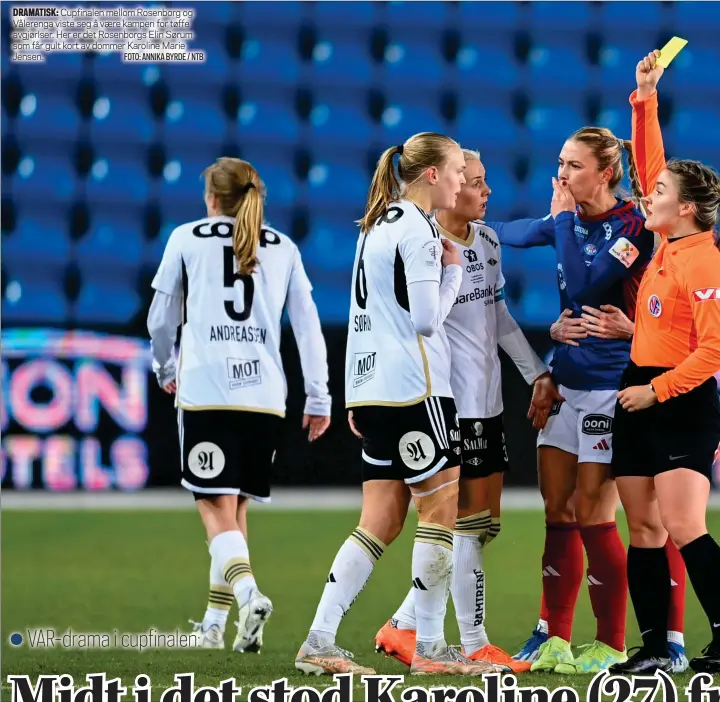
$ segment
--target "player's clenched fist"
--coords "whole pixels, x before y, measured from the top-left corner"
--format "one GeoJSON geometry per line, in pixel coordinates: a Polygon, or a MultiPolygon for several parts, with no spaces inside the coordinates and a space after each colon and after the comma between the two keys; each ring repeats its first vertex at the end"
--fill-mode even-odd
{"type": "Polygon", "coordinates": [[[636,69],[636,79],[638,91],[638,99],[642,100],[650,96],[656,89],[657,84],[662,76],[665,69],[656,63],[660,55],[660,50],[654,50],[638,62],[636,69]]]}
{"type": "Polygon", "coordinates": [[[443,266],[456,265],[460,265],[460,254],[458,248],[453,243],[446,239],[442,239],[441,241],[443,249],[442,260],[443,266]]]}

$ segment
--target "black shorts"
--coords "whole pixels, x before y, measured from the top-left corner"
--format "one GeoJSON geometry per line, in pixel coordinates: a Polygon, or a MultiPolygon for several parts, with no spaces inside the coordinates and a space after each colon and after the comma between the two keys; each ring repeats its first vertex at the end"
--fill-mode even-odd
{"type": "Polygon", "coordinates": [[[430,477],[436,473],[459,465],[459,428],[455,403],[451,397],[431,397],[417,404],[406,406],[361,406],[353,409],[354,422],[359,432],[363,435],[362,448],[362,480],[402,480],[408,484],[417,483],[430,477]]]}
{"type": "Polygon", "coordinates": [[[242,495],[261,502],[269,502],[273,460],[279,438],[282,419],[277,416],[264,413],[227,410],[207,410],[189,411],[178,408],[178,421],[180,440],[182,468],[181,484],[195,494],[196,499],[209,495],[242,495]]]}
{"type": "Polygon", "coordinates": [[[461,478],[478,478],[487,477],[493,474],[506,471],[509,466],[503,423],[503,414],[494,417],[479,419],[460,418],[461,454],[461,478]]]}
{"type": "MultiPolygon", "coordinates": [[[[636,412],[627,412],[617,402],[614,415],[612,469],[615,477],[637,476],[642,477],[653,477],[661,473],[678,468],[689,468],[711,478],[714,455],[720,441],[720,402],[716,380],[711,378],[689,392],[636,412]]],[[[645,385],[668,369],[651,367],[639,367],[631,362],[623,374],[621,389],[637,385],[645,385]]]]}

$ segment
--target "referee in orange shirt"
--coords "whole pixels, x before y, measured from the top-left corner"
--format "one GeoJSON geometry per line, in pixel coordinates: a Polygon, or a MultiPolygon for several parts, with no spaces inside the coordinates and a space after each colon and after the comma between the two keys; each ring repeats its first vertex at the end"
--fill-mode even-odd
{"type": "Polygon", "coordinates": [[[720,178],[714,170],[696,161],[672,160],[666,164],[658,116],[656,85],[665,70],[655,62],[661,52],[654,51],[638,63],[636,71],[637,89],[631,97],[633,119],[633,152],[637,170],[635,180],[644,195],[648,216],[645,227],[659,234],[662,242],[644,274],[639,289],[631,360],[623,376],[615,413],[613,469],[630,530],[627,568],[630,593],[644,645],[626,662],[612,666],[611,673],[651,674],[657,669],[671,671],[666,635],[671,582],[664,544],[668,534],[681,551],[692,585],[710,622],[713,640],[690,664],[695,671],[720,672],[720,547],[708,532],[705,519],[714,453],[720,439],[720,404],[715,374],[720,368],[720,252],[714,232],[720,205],[720,178]]]}

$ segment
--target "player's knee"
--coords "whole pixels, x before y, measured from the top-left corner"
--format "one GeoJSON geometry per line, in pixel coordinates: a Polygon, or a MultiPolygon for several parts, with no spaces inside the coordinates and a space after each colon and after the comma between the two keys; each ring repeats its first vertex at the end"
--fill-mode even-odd
{"type": "Polygon", "coordinates": [[[704,519],[688,519],[686,514],[679,514],[663,518],[663,526],[674,543],[679,549],[698,538],[707,532],[706,524],[704,519]]]}
{"type": "Polygon", "coordinates": [[[396,515],[379,514],[369,515],[363,513],[359,523],[359,527],[370,533],[385,545],[390,545],[398,536],[401,532],[404,524],[404,520],[396,515]]]}
{"type": "Polygon", "coordinates": [[[448,483],[443,484],[431,490],[413,494],[414,501],[418,514],[419,521],[454,528],[457,518],[458,480],[456,479],[448,483]]]}
{"type": "Polygon", "coordinates": [[[565,494],[561,494],[553,495],[551,494],[544,496],[545,517],[547,521],[553,523],[565,523],[575,521],[575,511],[570,497],[565,494]]]}
{"type": "Polygon", "coordinates": [[[631,545],[643,548],[655,548],[663,546],[667,539],[667,534],[661,522],[648,516],[642,517],[628,518],[628,527],[631,545]]]}

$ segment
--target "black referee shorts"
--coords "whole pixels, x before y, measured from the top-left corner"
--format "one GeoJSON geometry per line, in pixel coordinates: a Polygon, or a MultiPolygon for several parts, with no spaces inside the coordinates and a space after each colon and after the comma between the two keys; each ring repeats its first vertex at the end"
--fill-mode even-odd
{"type": "MultiPolygon", "coordinates": [[[[698,472],[711,479],[714,455],[720,441],[720,399],[715,379],[711,378],[689,392],[669,399],[641,411],[627,412],[617,402],[614,415],[612,469],[615,477],[654,477],[661,473],[679,468],[687,468],[698,472]]],[[[669,369],[653,367],[638,366],[631,362],[623,373],[621,389],[637,385],[645,385],[669,369]]]]}

